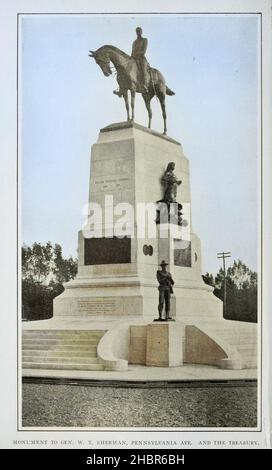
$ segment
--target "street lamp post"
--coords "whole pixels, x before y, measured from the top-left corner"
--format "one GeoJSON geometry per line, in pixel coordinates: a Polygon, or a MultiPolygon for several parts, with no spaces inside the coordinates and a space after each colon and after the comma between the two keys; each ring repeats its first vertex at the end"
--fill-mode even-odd
{"type": "Polygon", "coordinates": [[[224,294],[223,301],[223,312],[224,318],[226,315],[226,308],[227,302],[226,304],[227,299],[227,295],[226,276],[226,267],[225,258],[231,257],[231,253],[229,252],[220,252],[222,253],[217,253],[217,258],[219,258],[223,260],[223,264],[224,282],[224,291],[223,296],[224,294]]]}

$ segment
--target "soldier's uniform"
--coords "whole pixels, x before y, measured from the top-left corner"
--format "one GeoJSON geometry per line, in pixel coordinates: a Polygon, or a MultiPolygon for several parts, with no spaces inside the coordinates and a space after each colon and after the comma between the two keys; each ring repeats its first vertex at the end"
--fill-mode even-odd
{"type": "Polygon", "coordinates": [[[145,55],[147,48],[148,42],[147,38],[139,37],[133,42],[132,48],[132,52],[131,56],[136,60],[139,72],[140,72],[140,78],[142,86],[145,92],[147,91],[148,87],[148,81],[149,77],[148,73],[149,65],[145,55]]]}
{"type": "MultiPolygon", "coordinates": [[[[158,286],[159,294],[159,303],[158,307],[159,315],[159,319],[162,319],[162,314],[164,305],[165,303],[165,320],[170,319],[170,301],[171,293],[173,293],[173,288],[174,282],[172,278],[171,273],[162,271],[163,270],[158,270],[157,273],[157,279],[159,283],[159,288],[158,286]]],[[[164,262],[166,261],[162,261],[160,265],[161,266],[165,266],[168,264],[164,262]]]]}

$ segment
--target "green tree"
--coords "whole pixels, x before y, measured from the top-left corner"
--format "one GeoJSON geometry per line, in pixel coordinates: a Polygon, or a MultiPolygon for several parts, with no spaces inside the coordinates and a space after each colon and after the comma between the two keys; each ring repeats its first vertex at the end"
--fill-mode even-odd
{"type": "Polygon", "coordinates": [[[204,276],[203,274],[202,277],[205,283],[211,286],[215,286],[215,281],[213,275],[207,272],[204,276]]]}
{"type": "Polygon", "coordinates": [[[35,320],[49,318],[53,315],[53,299],[64,291],[63,283],[68,281],[74,278],[77,272],[77,261],[70,257],[66,259],[62,254],[62,247],[58,244],[52,245],[49,241],[44,245],[35,242],[31,247],[24,245],[22,248],[22,294],[23,316],[25,318],[35,320]]]}
{"type": "Polygon", "coordinates": [[[53,260],[54,264],[53,268],[53,272],[58,283],[63,283],[68,281],[72,278],[74,278],[77,272],[77,264],[71,256],[67,259],[63,258],[62,252],[62,248],[59,244],[55,244],[53,251],[53,260]]]}
{"type": "MultiPolygon", "coordinates": [[[[257,273],[249,269],[241,260],[237,260],[227,269],[226,278],[226,287],[227,297],[225,317],[227,319],[252,322],[257,322],[257,273]]],[[[211,281],[213,276],[208,273],[202,277],[207,284],[215,286],[214,294],[223,301],[224,293],[224,273],[221,267],[214,280],[214,285],[211,281]]]]}
{"type": "Polygon", "coordinates": [[[25,245],[22,248],[22,273],[23,279],[30,279],[38,283],[43,283],[46,279],[50,272],[53,251],[51,242],[47,242],[46,245],[42,245],[39,243],[34,243],[31,248],[25,245]]]}

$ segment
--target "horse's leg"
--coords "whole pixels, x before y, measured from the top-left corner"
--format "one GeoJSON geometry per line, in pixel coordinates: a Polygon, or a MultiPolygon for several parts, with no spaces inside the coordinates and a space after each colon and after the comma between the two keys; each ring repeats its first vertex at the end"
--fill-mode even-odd
{"type": "Polygon", "coordinates": [[[131,120],[134,121],[134,113],[135,97],[135,93],[136,93],[134,89],[131,89],[131,111],[132,113],[131,120]]]}
{"type": "Polygon", "coordinates": [[[148,121],[148,128],[151,128],[152,112],[152,111],[151,107],[150,102],[152,98],[152,95],[144,93],[143,92],[142,96],[145,102],[145,103],[148,113],[149,120],[148,121]]]}
{"type": "Polygon", "coordinates": [[[167,119],[165,103],[165,94],[161,92],[158,95],[158,96],[160,103],[162,111],[162,114],[164,122],[164,130],[163,134],[165,134],[167,133],[166,120],[167,119]]]}
{"type": "Polygon", "coordinates": [[[127,121],[131,120],[130,119],[129,107],[128,92],[127,90],[126,90],[123,94],[123,95],[125,102],[126,109],[127,113],[127,121]]]}

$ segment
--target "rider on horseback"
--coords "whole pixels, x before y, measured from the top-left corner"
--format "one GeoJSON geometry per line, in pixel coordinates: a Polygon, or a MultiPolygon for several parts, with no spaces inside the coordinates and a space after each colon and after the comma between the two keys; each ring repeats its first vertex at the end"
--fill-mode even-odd
{"type": "Polygon", "coordinates": [[[132,51],[132,57],[135,58],[141,76],[140,79],[142,87],[144,92],[148,92],[148,81],[149,77],[148,75],[149,65],[145,56],[146,51],[148,42],[147,38],[142,38],[142,30],[141,26],[136,28],[137,39],[133,42],[132,51]]]}
{"type": "Polygon", "coordinates": [[[147,46],[147,40],[142,37],[142,32],[141,28],[137,28],[137,38],[133,45],[132,52],[134,56],[130,56],[113,45],[105,45],[94,51],[89,51],[89,56],[93,58],[101,69],[104,75],[107,77],[111,76],[113,67],[115,68],[117,80],[120,90],[114,92],[119,96],[124,98],[127,114],[127,121],[133,121],[134,117],[135,97],[136,93],[141,93],[145,103],[148,113],[148,128],[151,128],[152,112],[150,104],[151,100],[156,96],[160,103],[164,122],[164,135],[167,131],[166,121],[167,119],[166,112],[165,99],[166,95],[171,96],[175,94],[166,84],[165,80],[162,74],[159,70],[150,67],[145,58],[145,53],[147,46]],[[138,70],[137,63],[142,65],[142,73],[138,70]],[[129,104],[129,98],[128,93],[130,91],[131,101],[129,104]],[[148,91],[142,91],[147,89],[148,86],[148,91]]]}
{"type": "MultiPolygon", "coordinates": [[[[143,94],[148,92],[149,69],[150,67],[145,55],[147,48],[148,42],[147,38],[142,38],[142,30],[141,26],[136,28],[137,39],[133,43],[132,48],[132,52],[131,57],[133,57],[136,61],[139,73],[139,79],[142,91],[143,94]]],[[[118,90],[113,92],[121,98],[122,93],[118,90]]]]}

